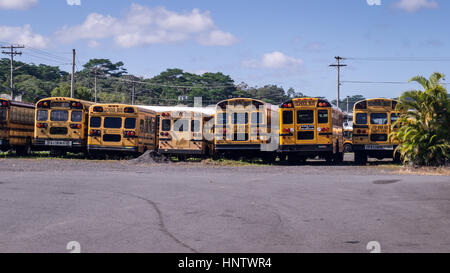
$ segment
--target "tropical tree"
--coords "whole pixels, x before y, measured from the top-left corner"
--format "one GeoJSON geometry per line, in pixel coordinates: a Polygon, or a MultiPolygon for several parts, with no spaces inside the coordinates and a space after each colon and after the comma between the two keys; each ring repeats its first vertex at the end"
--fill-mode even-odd
{"type": "Polygon", "coordinates": [[[440,82],[445,76],[440,73],[434,73],[429,79],[419,76],[412,78],[409,82],[417,82],[423,87],[424,91],[416,90],[404,92],[400,98],[397,108],[401,111],[402,115],[394,126],[400,126],[391,134],[401,142],[397,149],[401,156],[404,163],[423,166],[438,166],[448,164],[450,155],[450,101],[446,90],[440,82]]]}

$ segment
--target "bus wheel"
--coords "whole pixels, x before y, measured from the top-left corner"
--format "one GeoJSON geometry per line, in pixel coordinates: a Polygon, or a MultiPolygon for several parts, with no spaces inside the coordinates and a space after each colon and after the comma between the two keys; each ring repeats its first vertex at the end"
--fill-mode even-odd
{"type": "Polygon", "coordinates": [[[344,152],[346,153],[350,153],[354,150],[352,150],[352,145],[350,144],[345,144],[344,147],[344,152]]]}
{"type": "Polygon", "coordinates": [[[339,152],[335,154],[334,162],[338,164],[339,164],[343,163],[344,159],[344,153],[341,153],[339,152]]]}
{"type": "Polygon", "coordinates": [[[276,162],[276,158],[277,158],[275,154],[268,154],[263,156],[263,162],[266,164],[274,164],[276,162]]]}
{"type": "Polygon", "coordinates": [[[367,155],[363,152],[355,152],[355,163],[359,165],[366,165],[368,160],[368,159],[367,155]]]}
{"type": "Polygon", "coordinates": [[[16,150],[16,154],[19,156],[29,156],[31,153],[31,145],[27,144],[25,146],[17,147],[16,150]]]}
{"type": "Polygon", "coordinates": [[[399,164],[401,163],[401,156],[399,152],[396,152],[394,155],[393,159],[394,163],[399,164]]]}

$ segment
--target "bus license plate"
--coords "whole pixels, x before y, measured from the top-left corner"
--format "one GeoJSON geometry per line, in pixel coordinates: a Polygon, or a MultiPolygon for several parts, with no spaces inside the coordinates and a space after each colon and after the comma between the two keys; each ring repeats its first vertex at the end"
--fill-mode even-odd
{"type": "Polygon", "coordinates": [[[70,141],[47,141],[44,143],[48,146],[72,146],[72,142],[70,141]]]}
{"type": "Polygon", "coordinates": [[[394,147],[393,146],[389,146],[373,145],[366,145],[365,148],[367,150],[394,150],[394,147]]]}

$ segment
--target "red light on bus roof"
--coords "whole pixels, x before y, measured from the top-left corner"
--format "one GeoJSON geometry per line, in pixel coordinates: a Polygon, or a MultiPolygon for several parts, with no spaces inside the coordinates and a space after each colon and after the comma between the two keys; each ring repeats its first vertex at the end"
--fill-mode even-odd
{"type": "Polygon", "coordinates": [[[100,113],[104,111],[103,108],[104,107],[97,107],[99,106],[93,108],[94,113],[95,112],[100,112],[100,113]]]}

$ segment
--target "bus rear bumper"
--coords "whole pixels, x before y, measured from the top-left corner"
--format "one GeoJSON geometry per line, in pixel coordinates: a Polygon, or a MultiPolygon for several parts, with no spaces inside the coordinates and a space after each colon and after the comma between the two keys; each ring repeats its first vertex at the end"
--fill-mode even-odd
{"type": "Polygon", "coordinates": [[[35,139],[34,140],[34,146],[38,150],[45,150],[54,149],[59,150],[78,151],[83,149],[84,147],[82,140],[64,139],[43,139],[37,138],[35,139]]]}
{"type": "Polygon", "coordinates": [[[215,150],[218,151],[233,151],[240,150],[257,151],[261,151],[262,145],[260,144],[216,144],[215,146],[215,150]]]}
{"type": "Polygon", "coordinates": [[[88,151],[91,152],[123,152],[134,153],[138,152],[138,148],[136,147],[120,147],[106,146],[88,145],[88,151]]]}
{"type": "Polygon", "coordinates": [[[172,155],[203,155],[205,151],[201,150],[197,150],[179,149],[159,149],[159,151],[161,154],[172,155]]]}
{"type": "Polygon", "coordinates": [[[283,153],[304,152],[333,152],[333,146],[332,144],[326,145],[321,145],[316,144],[312,145],[281,145],[278,152],[283,153]]]}
{"type": "Polygon", "coordinates": [[[363,153],[367,155],[369,157],[381,159],[384,158],[393,158],[394,156],[394,152],[398,146],[399,145],[393,145],[381,144],[379,145],[353,145],[353,152],[358,153],[363,153]]]}

